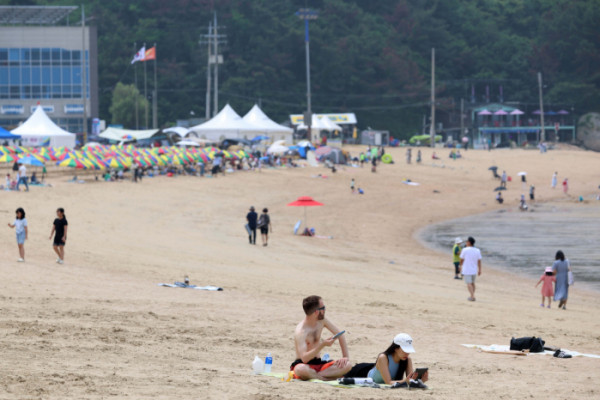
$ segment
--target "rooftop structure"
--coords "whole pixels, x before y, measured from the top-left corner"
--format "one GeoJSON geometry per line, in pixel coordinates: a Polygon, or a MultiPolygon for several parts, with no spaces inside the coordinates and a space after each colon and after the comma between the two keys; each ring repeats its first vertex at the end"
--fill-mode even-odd
{"type": "Polygon", "coordinates": [[[72,12],[78,9],[78,6],[0,6],[0,25],[53,25],[65,18],[72,12]]]}

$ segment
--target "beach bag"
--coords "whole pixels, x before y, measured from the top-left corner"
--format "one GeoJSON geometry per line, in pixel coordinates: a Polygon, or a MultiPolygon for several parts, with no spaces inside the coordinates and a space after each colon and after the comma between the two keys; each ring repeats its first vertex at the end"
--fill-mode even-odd
{"type": "Polygon", "coordinates": [[[257,228],[259,228],[259,229],[265,226],[266,224],[266,222],[263,216],[261,215],[257,223],[257,228]]]}
{"type": "Polygon", "coordinates": [[[568,267],[569,265],[568,278],[568,285],[570,286],[574,284],[574,276],[571,270],[571,267],[570,262],[567,258],[568,267]]]}
{"type": "Polygon", "coordinates": [[[539,353],[544,351],[544,346],[545,342],[541,338],[531,337],[525,337],[516,339],[513,337],[510,342],[510,350],[522,351],[523,350],[528,350],[532,353],[539,353]]]}

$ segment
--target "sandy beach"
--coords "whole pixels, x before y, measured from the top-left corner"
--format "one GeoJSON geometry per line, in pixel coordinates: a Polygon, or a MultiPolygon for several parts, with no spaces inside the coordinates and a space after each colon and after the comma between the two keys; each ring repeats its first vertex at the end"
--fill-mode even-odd
{"type": "MultiPolygon", "coordinates": [[[[454,399],[599,398],[600,360],[582,357],[564,360],[546,356],[521,357],[481,353],[460,344],[509,344],[511,337],[540,336],[550,345],[600,355],[600,293],[570,287],[568,310],[542,309],[536,281],[491,268],[483,259],[483,274],[477,281],[477,302],[469,302],[465,283],[455,280],[450,254],[434,252],[418,241],[417,232],[428,224],[504,208],[517,208],[522,187],[516,173],[527,170],[528,184],[535,184],[537,201],[573,204],[580,194],[588,197],[573,207],[600,207],[589,195],[599,192],[598,153],[562,149],[542,154],[533,150],[466,151],[462,160],[449,160],[447,150],[436,150],[442,160],[431,160],[431,149],[422,149],[423,163],[406,165],[403,149],[390,149],[396,164],[380,166],[374,175],[369,168],[345,168],[333,174],[323,168],[265,169],[260,173],[242,172],[216,178],[145,178],[142,184],[97,182],[88,174],[86,184],[66,183],[67,175],[50,176],[51,188],[32,187],[29,193],[0,192],[2,220],[0,258],[0,399],[194,398],[217,399],[381,399],[390,397],[390,391],[373,389],[340,389],[313,383],[283,383],[274,378],[251,375],[253,358],[274,354],[273,372],[286,372],[295,358],[292,333],[303,315],[301,299],[314,293],[323,297],[329,318],[347,332],[351,363],[373,362],[397,333],[407,332],[414,340],[413,364],[429,368],[432,391],[391,393],[397,397],[454,399]],[[268,207],[274,231],[267,247],[249,245],[243,225],[249,206],[268,207]],[[57,207],[63,207],[70,225],[64,265],[58,265],[48,238],[57,207]],[[331,240],[293,236],[293,225],[305,216],[303,209],[285,206],[300,196],[310,196],[326,205],[308,209],[309,225],[331,240]],[[14,231],[5,225],[13,220],[16,207],[25,208],[29,225],[25,263],[19,263],[14,231]],[[498,183],[487,168],[495,165],[512,177],[502,206],[493,201],[498,183]],[[181,281],[186,274],[193,284],[222,286],[225,291],[213,292],[165,288],[156,284],[181,281]],[[565,197],[559,184],[568,176],[571,198],[565,197]],[[350,181],[353,177],[365,195],[351,194],[350,181]],[[553,190],[550,185],[553,172],[558,171],[559,187],[553,190]],[[405,178],[422,184],[418,187],[401,184],[405,178]],[[326,173],[328,179],[310,177],[326,173]]],[[[338,344],[328,349],[333,359],[342,356],[338,344]]],[[[354,156],[365,147],[348,147],[354,156]]],[[[569,256],[568,239],[562,249],[569,256]]]]}

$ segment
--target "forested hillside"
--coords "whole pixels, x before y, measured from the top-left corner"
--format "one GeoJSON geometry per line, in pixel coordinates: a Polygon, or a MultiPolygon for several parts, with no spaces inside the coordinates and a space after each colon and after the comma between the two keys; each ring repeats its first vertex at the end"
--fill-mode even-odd
{"type": "MultiPolygon", "coordinates": [[[[423,114],[428,110],[431,47],[436,47],[438,97],[448,101],[470,98],[472,83],[479,99],[489,84],[492,99],[496,100],[499,85],[503,86],[505,101],[537,102],[537,71],[544,73],[545,101],[571,104],[577,114],[598,109],[600,98],[600,1],[567,0],[308,0],[308,7],[319,10],[319,18],[311,23],[311,65],[313,88],[313,109],[317,112],[355,111],[360,126],[391,130],[397,136],[407,136],[420,129],[423,114]]],[[[205,33],[215,10],[228,42],[223,48],[224,63],[220,68],[220,107],[228,102],[240,113],[245,113],[259,98],[265,112],[280,122],[291,113],[300,113],[306,108],[304,25],[293,13],[306,4],[304,0],[85,0],[87,15],[95,17],[90,23],[98,26],[101,99],[101,118],[111,120],[109,111],[113,90],[118,82],[133,83],[133,69],[130,65],[134,43],[157,43],[159,92],[159,122],[161,126],[178,118],[187,118],[192,110],[198,116],[204,116],[207,46],[199,44],[199,35],[205,33]]],[[[71,0],[49,1],[29,1],[33,4],[64,5],[80,4],[71,0]]],[[[81,19],[73,12],[71,22],[81,19]]]]}

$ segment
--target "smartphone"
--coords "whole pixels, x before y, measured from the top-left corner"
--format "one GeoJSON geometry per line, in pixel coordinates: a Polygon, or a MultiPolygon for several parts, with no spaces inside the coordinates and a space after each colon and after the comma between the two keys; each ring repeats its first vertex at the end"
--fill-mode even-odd
{"type": "Polygon", "coordinates": [[[418,368],[414,371],[418,373],[417,379],[422,379],[423,375],[428,371],[428,368],[418,368]]]}
{"type": "Polygon", "coordinates": [[[333,339],[336,339],[337,338],[346,332],[344,331],[346,330],[342,331],[333,336],[332,340],[333,339]]]}

